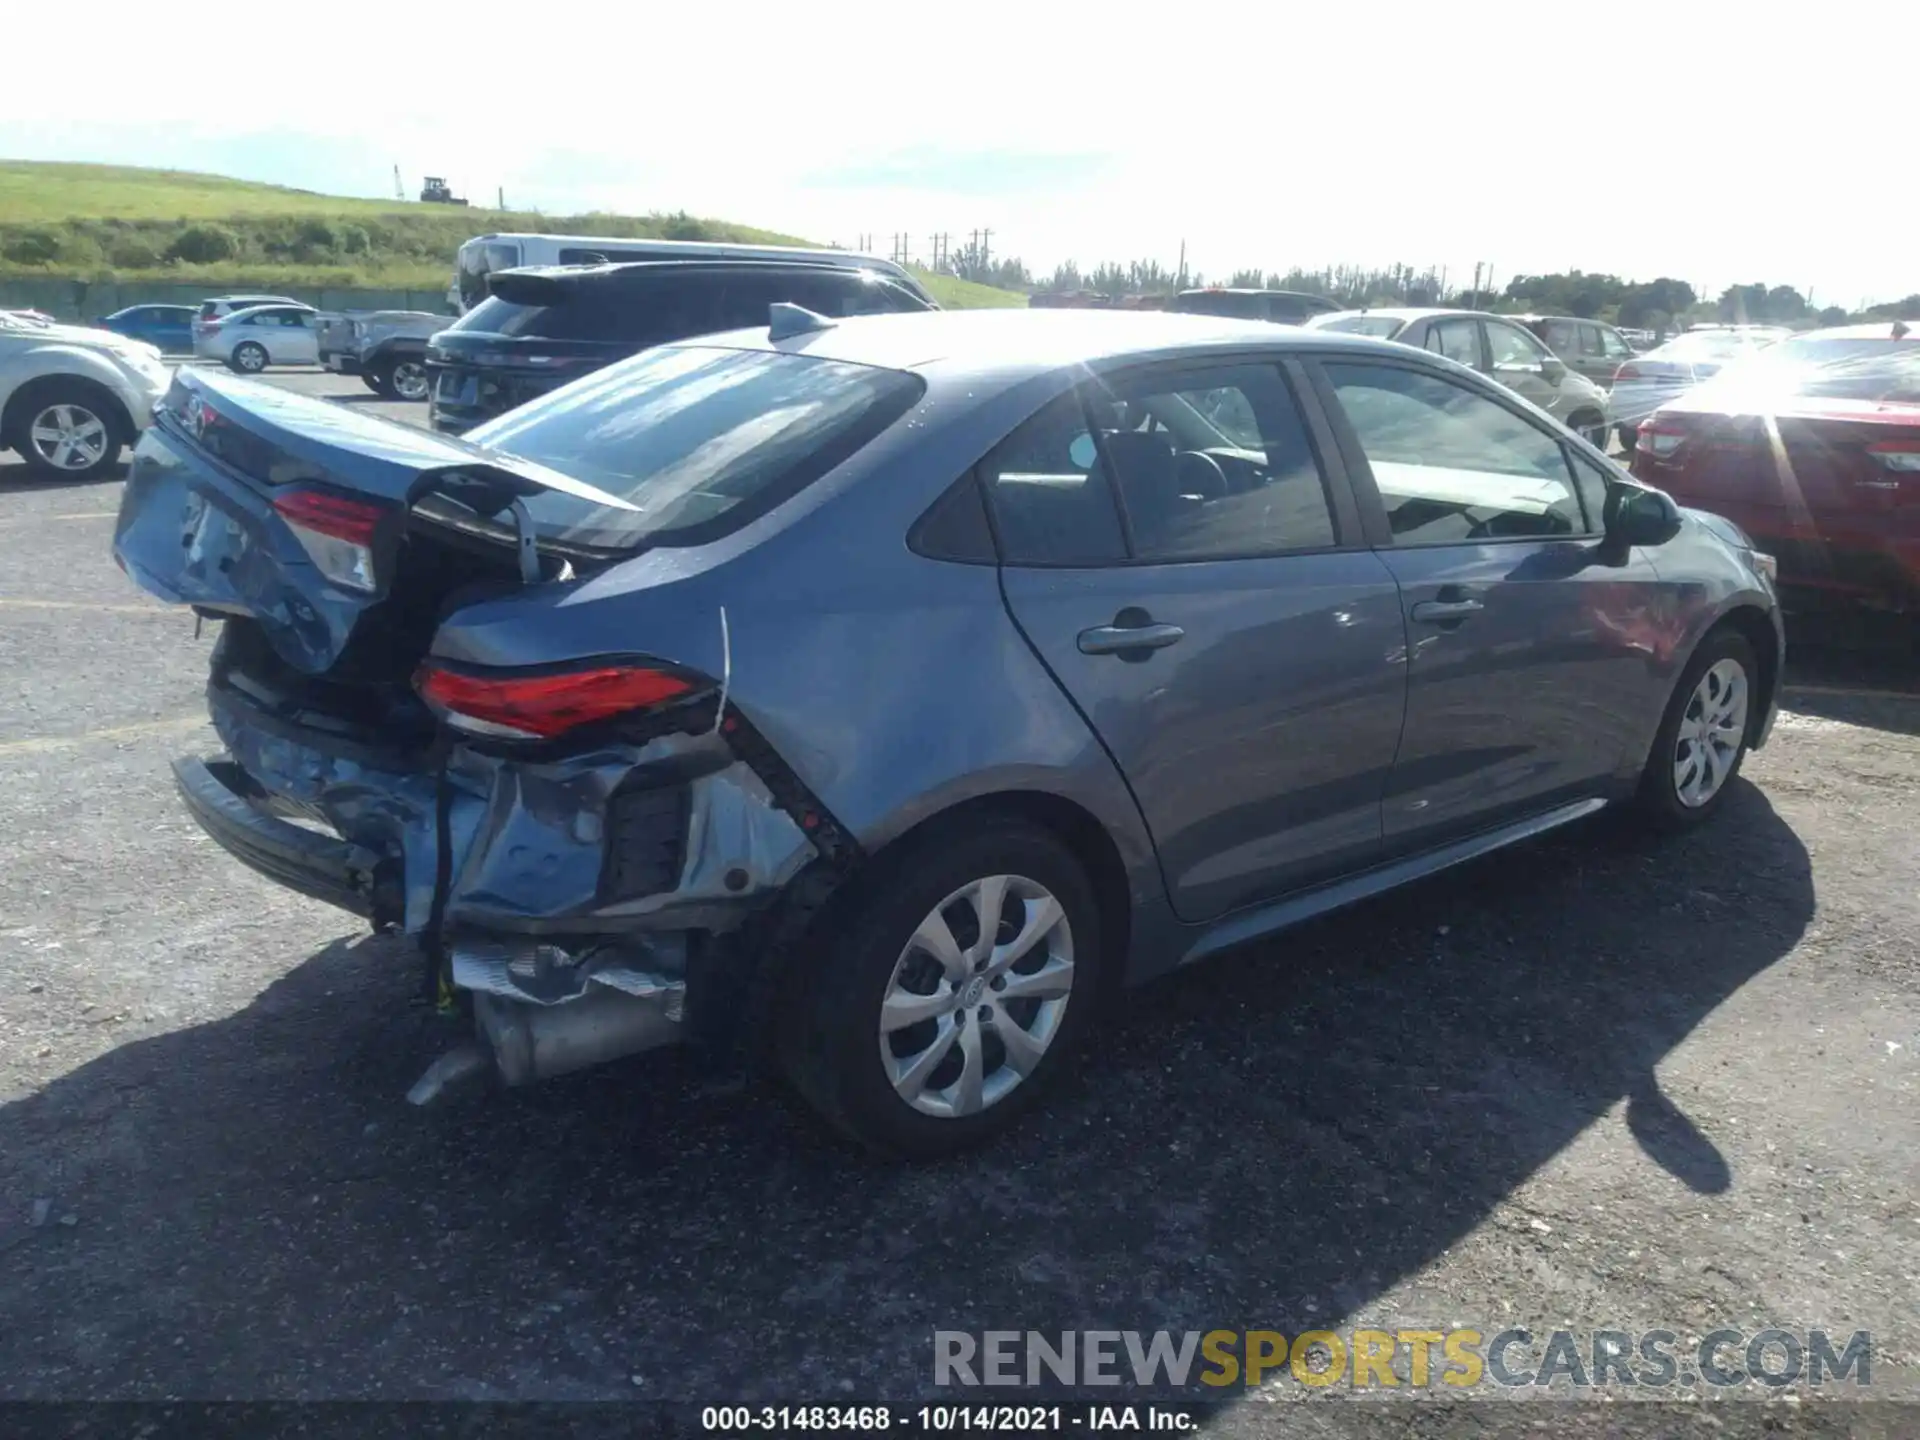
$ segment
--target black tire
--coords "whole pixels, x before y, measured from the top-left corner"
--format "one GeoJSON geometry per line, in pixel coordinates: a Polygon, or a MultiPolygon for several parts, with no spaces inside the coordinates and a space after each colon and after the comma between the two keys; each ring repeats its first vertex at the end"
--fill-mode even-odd
{"type": "Polygon", "coordinates": [[[404,355],[384,358],[373,363],[368,370],[368,382],[381,397],[390,400],[413,402],[423,401],[428,398],[424,360],[404,355]]]}
{"type": "Polygon", "coordinates": [[[244,375],[256,375],[264,371],[270,359],[265,347],[255,341],[243,341],[230,351],[226,363],[231,370],[244,375]]]}
{"type": "Polygon", "coordinates": [[[1761,702],[1760,675],[1753,648],[1745,636],[1728,626],[1713,630],[1704,638],[1676,683],[1648,757],[1635,800],[1641,816],[1655,828],[1666,831],[1686,830],[1706,822],[1721,808],[1730,792],[1745,756],[1756,707],[1761,702]],[[1730,762],[1723,762],[1724,774],[1709,797],[1702,804],[1690,804],[1681,798],[1677,777],[1681,728],[1695,707],[1696,693],[1708,671],[1728,660],[1742,668],[1745,687],[1744,720],[1730,762]]]}
{"type": "Polygon", "coordinates": [[[1617,435],[1624,450],[1630,455],[1637,445],[1638,429],[1637,425],[1621,424],[1617,428],[1617,435]]]}
{"type": "Polygon", "coordinates": [[[126,423],[118,405],[100,388],[85,381],[54,378],[32,383],[21,390],[7,410],[10,433],[7,438],[37,478],[82,481],[99,477],[117,464],[126,440],[126,423]],[[93,424],[100,426],[98,454],[77,464],[61,462],[62,446],[42,438],[42,432],[56,424],[91,437],[93,424]]]}
{"type": "MultiPolygon", "coordinates": [[[[1063,842],[1044,829],[1013,819],[994,818],[920,837],[898,856],[882,857],[854,894],[834,902],[804,946],[788,994],[795,1000],[794,1027],[783,1036],[784,1067],[803,1096],[838,1130],[869,1149],[892,1156],[923,1158],[964,1150],[1004,1131],[1039,1100],[1069,1066],[1096,1008],[1102,960],[1098,905],[1084,869],[1063,842]],[[898,965],[921,962],[904,956],[917,930],[945,898],[987,876],[1018,876],[1044,887],[1060,904],[1071,941],[1072,979],[1057,1028],[1035,1067],[1002,1097],[971,1115],[943,1118],[921,1112],[896,1093],[881,1056],[880,1009],[898,965]]],[[[1000,1040],[976,1040],[990,1056],[1000,1040]]],[[[977,1035],[995,1035],[991,1023],[981,1023],[977,1035]]],[[[954,1041],[946,1052],[956,1058],[964,1047],[954,1041]]],[[[1020,966],[1042,957],[1039,945],[1020,966]]]]}
{"type": "Polygon", "coordinates": [[[1570,419],[1569,427],[1604,454],[1606,452],[1609,428],[1601,418],[1589,412],[1584,412],[1570,419]]]}

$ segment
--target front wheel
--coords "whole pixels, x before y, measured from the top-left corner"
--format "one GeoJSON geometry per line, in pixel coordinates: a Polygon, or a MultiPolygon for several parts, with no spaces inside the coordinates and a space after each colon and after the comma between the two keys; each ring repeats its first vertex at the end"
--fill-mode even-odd
{"type": "Polygon", "coordinates": [[[266,349],[257,342],[247,341],[236,346],[230,354],[227,362],[230,368],[242,374],[258,374],[266,368],[269,358],[266,349]]]}
{"type": "Polygon", "coordinates": [[[78,480],[92,479],[114,466],[123,444],[103,406],[79,386],[49,385],[37,391],[27,409],[25,429],[20,450],[29,468],[41,476],[78,480]]]}
{"type": "Polygon", "coordinates": [[[1758,669],[1751,643],[1735,630],[1714,630],[1704,639],[1675,687],[1641,779],[1637,801],[1643,815],[1660,829],[1686,829],[1706,821],[1722,805],[1746,753],[1752,708],[1757,696],[1758,669]]]}
{"type": "Polygon", "coordinates": [[[810,948],[797,981],[802,987],[800,1029],[788,1051],[788,1071],[806,1098],[845,1134],[880,1152],[924,1158],[974,1145],[1008,1128],[1064,1070],[1092,1014],[1101,954],[1097,904],[1087,874],[1068,849],[1050,833],[1018,821],[998,820],[926,840],[887,864],[810,948]]]}

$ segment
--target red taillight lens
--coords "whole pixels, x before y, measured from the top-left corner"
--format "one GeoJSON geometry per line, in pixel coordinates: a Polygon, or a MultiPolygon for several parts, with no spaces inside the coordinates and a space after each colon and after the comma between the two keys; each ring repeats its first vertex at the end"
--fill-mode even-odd
{"type": "Polygon", "coordinates": [[[377,589],[372,543],[379,523],[389,513],[384,507],[361,500],[316,490],[298,489],[274,496],[273,509],[285,520],[318,570],[330,581],[347,588],[369,593],[377,589]]]}
{"type": "Polygon", "coordinates": [[[1689,430],[1673,417],[1656,413],[1652,418],[1639,427],[1635,449],[1648,453],[1655,460],[1666,460],[1676,453],[1689,436],[1689,430]]]}
{"type": "Polygon", "coordinates": [[[428,664],[416,675],[416,689],[451,726],[479,734],[520,739],[549,739],[583,725],[656,706],[694,692],[694,680],[658,669],[639,665],[613,665],[553,674],[463,674],[428,664]]]}
{"type": "Polygon", "coordinates": [[[1629,362],[1619,366],[1614,375],[1614,384],[1624,380],[1636,380],[1642,378],[1642,373],[1637,366],[1629,362]]]}
{"type": "Polygon", "coordinates": [[[1901,474],[1920,475],[1920,439],[1901,439],[1878,442],[1867,446],[1867,452],[1883,469],[1901,474]]]}
{"type": "Polygon", "coordinates": [[[388,513],[383,507],[364,501],[314,490],[295,490],[276,496],[272,507],[290,523],[318,534],[360,545],[370,545],[378,522],[388,513]]]}

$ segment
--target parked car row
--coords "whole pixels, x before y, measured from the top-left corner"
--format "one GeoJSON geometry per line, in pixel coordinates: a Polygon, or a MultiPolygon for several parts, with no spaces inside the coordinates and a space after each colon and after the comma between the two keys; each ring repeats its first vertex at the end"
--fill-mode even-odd
{"type": "Polygon", "coordinates": [[[1484,312],[1413,308],[1385,308],[1331,313],[1312,317],[1306,322],[1309,329],[1367,335],[1439,354],[1495,379],[1604,450],[1611,429],[1611,402],[1606,389],[1564,359],[1528,322],[1545,332],[1554,327],[1569,327],[1570,349],[1581,351],[1577,328],[1589,322],[1502,316],[1484,312]]]}
{"type": "Polygon", "coordinates": [[[36,312],[0,312],[0,450],[15,450],[35,473],[48,478],[83,480],[99,475],[116,463],[123,448],[134,441],[169,382],[171,372],[157,346],[104,330],[61,324],[36,312]]]}

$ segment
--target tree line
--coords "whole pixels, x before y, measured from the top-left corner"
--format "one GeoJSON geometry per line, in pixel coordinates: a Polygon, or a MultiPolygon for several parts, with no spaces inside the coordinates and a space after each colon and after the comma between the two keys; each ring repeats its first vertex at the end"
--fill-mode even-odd
{"type": "Polygon", "coordinates": [[[1118,298],[1172,294],[1179,289],[1217,283],[1234,287],[1291,290],[1323,295],[1349,308],[1376,306],[1452,306],[1518,313],[1533,311],[1604,320],[1625,327],[1662,332],[1695,322],[1839,325],[1853,319],[1920,319],[1920,292],[1856,313],[1839,306],[1816,307],[1792,285],[1732,284],[1713,296],[1700,295],[1688,281],[1664,276],[1648,281],[1628,281],[1610,274],[1575,271],[1511,277],[1498,291],[1473,289],[1443,269],[1399,264],[1382,267],[1346,266],[1278,271],[1241,268],[1216,281],[1195,272],[1182,273],[1155,259],[1103,263],[1084,272],[1076,262],[1064,262],[1038,281],[1018,258],[994,258],[971,245],[951,255],[946,268],[959,277],[1005,288],[1051,293],[1094,293],[1118,298]]]}

